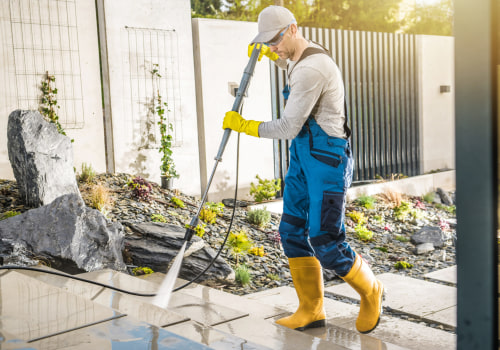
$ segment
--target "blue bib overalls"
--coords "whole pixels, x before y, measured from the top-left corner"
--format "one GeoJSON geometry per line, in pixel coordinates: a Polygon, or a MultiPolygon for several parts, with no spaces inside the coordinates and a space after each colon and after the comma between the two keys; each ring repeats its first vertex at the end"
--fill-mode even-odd
{"type": "Polygon", "coordinates": [[[279,229],[284,250],[288,258],[315,256],[324,268],[333,270],[340,276],[345,276],[350,270],[354,262],[355,254],[345,239],[344,217],[346,192],[351,184],[353,164],[349,141],[339,138],[328,136],[319,126],[311,116],[298,135],[292,142],[290,148],[290,163],[285,180],[283,213],[279,229]]]}

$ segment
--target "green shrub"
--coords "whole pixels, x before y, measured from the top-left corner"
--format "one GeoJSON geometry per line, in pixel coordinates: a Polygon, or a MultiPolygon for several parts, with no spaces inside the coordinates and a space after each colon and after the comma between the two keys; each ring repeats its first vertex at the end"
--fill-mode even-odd
{"type": "Polygon", "coordinates": [[[410,238],[407,237],[402,235],[398,235],[394,238],[397,240],[401,242],[406,242],[410,241],[410,238]]]}
{"type": "Polygon", "coordinates": [[[281,190],[281,179],[271,179],[273,180],[261,179],[258,174],[256,177],[258,180],[258,184],[256,185],[252,182],[250,185],[250,195],[253,195],[256,202],[261,202],[265,200],[269,200],[275,198],[277,192],[281,190]]]}
{"type": "Polygon", "coordinates": [[[395,219],[399,221],[406,221],[410,215],[411,211],[411,206],[409,202],[405,201],[401,201],[401,204],[393,208],[393,211],[395,219]]]}
{"type": "Polygon", "coordinates": [[[372,240],[373,236],[374,233],[368,229],[363,225],[362,224],[358,224],[355,228],[355,231],[358,238],[363,241],[368,241],[372,240]]]}
{"type": "Polygon", "coordinates": [[[132,272],[135,276],[151,274],[155,272],[150,268],[146,267],[137,267],[133,269],[132,272]]]}
{"type": "Polygon", "coordinates": [[[248,250],[249,253],[256,256],[263,257],[265,254],[264,250],[264,246],[262,244],[260,247],[256,246],[252,247],[248,250]]]}
{"type": "MultiPolygon", "coordinates": [[[[204,236],[206,224],[198,224],[194,229],[196,235],[200,237],[201,239],[204,236]]],[[[186,229],[192,227],[188,224],[185,224],[186,229]]]]}
{"type": "Polygon", "coordinates": [[[414,265],[405,261],[399,261],[395,263],[394,267],[398,270],[412,268],[413,266],[414,265]]]}
{"type": "Polygon", "coordinates": [[[268,278],[274,281],[279,281],[281,280],[280,276],[276,274],[269,273],[265,276],[268,278]]]}
{"type": "Polygon", "coordinates": [[[251,282],[251,276],[249,271],[246,265],[242,264],[236,267],[235,272],[235,280],[242,285],[245,285],[251,282]]]}
{"type": "Polygon", "coordinates": [[[453,215],[456,215],[456,207],[455,205],[447,206],[443,204],[439,203],[435,204],[435,206],[438,209],[444,210],[453,215]]]}
{"type": "Polygon", "coordinates": [[[206,208],[214,212],[219,215],[220,215],[223,213],[223,209],[225,208],[224,204],[220,202],[214,203],[216,202],[207,202],[205,205],[206,208]]]}
{"type": "Polygon", "coordinates": [[[154,222],[159,222],[166,223],[167,221],[165,217],[163,215],[159,214],[152,214],[151,216],[151,220],[154,222]]]}
{"type": "Polygon", "coordinates": [[[374,247],[374,249],[376,249],[385,253],[389,252],[387,251],[389,250],[385,247],[374,247]]]}
{"type": "Polygon", "coordinates": [[[214,224],[216,223],[217,213],[207,208],[203,208],[200,212],[199,218],[205,222],[209,224],[214,224]]]}
{"type": "Polygon", "coordinates": [[[206,224],[198,224],[194,230],[196,235],[200,237],[201,239],[204,236],[206,224]]]}
{"type": "Polygon", "coordinates": [[[2,220],[19,215],[22,213],[15,211],[8,211],[1,214],[0,215],[0,220],[2,220]]]}
{"type": "Polygon", "coordinates": [[[365,216],[362,212],[355,211],[351,211],[351,212],[347,214],[354,222],[360,225],[366,224],[367,220],[365,216]]]}
{"type": "Polygon", "coordinates": [[[435,197],[435,193],[433,192],[430,192],[426,193],[426,194],[422,196],[422,200],[428,203],[433,203],[435,197]]]}
{"type": "Polygon", "coordinates": [[[373,215],[372,218],[374,220],[381,223],[385,220],[384,219],[381,215],[373,215]]]}
{"type": "Polygon", "coordinates": [[[81,168],[81,173],[78,178],[79,181],[81,182],[88,183],[92,182],[95,177],[96,174],[91,165],[86,163],[82,163],[81,168]]]}
{"type": "Polygon", "coordinates": [[[185,206],[184,202],[180,199],[176,197],[172,197],[170,201],[172,203],[177,207],[180,208],[184,208],[185,206]]]}
{"type": "Polygon", "coordinates": [[[247,233],[243,230],[238,231],[240,232],[231,232],[228,238],[227,244],[235,255],[243,253],[245,253],[252,247],[252,243],[250,239],[248,238],[247,233]]]}
{"type": "Polygon", "coordinates": [[[425,213],[422,210],[418,209],[411,209],[409,214],[412,219],[423,219],[425,217],[425,213]]]}
{"type": "Polygon", "coordinates": [[[247,219],[249,223],[255,225],[259,227],[265,227],[271,220],[271,213],[265,208],[261,209],[257,209],[251,210],[247,212],[247,219]]]}
{"type": "Polygon", "coordinates": [[[361,206],[367,209],[372,209],[375,207],[376,199],[375,197],[366,195],[360,196],[362,197],[357,198],[356,202],[361,206]]]}

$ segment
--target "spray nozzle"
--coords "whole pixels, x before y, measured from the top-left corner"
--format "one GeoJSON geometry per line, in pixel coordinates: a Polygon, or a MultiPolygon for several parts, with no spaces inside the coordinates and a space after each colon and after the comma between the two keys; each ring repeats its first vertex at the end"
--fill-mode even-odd
{"type": "Polygon", "coordinates": [[[195,234],[195,229],[198,225],[198,217],[196,216],[194,216],[191,221],[190,223],[187,227],[184,238],[184,241],[188,241],[187,242],[191,241],[193,234],[195,234]]]}

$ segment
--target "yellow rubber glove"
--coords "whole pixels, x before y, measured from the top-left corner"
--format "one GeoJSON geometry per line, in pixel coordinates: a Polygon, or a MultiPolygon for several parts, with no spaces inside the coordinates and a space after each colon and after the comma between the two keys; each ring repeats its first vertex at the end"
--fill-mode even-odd
{"type": "Polygon", "coordinates": [[[260,121],[247,120],[242,117],[238,112],[232,111],[228,111],[225,115],[223,122],[223,129],[230,129],[240,133],[243,132],[251,136],[259,137],[258,128],[261,123],[260,121]]]}
{"type": "Polygon", "coordinates": [[[265,54],[265,56],[266,56],[273,61],[277,60],[280,56],[274,52],[272,52],[270,48],[266,45],[259,43],[256,44],[252,44],[248,46],[248,57],[250,57],[252,53],[255,46],[256,45],[262,46],[258,59],[259,62],[265,54]]]}

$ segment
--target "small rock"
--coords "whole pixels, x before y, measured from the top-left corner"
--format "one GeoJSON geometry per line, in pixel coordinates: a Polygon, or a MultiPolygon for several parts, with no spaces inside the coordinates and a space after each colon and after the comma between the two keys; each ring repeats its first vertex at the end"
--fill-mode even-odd
{"type": "Polygon", "coordinates": [[[411,237],[411,242],[416,245],[424,243],[432,243],[434,247],[438,248],[442,248],[445,244],[446,238],[445,236],[439,227],[425,226],[421,229],[411,237]]]}
{"type": "Polygon", "coordinates": [[[416,255],[420,255],[425,254],[434,250],[434,246],[433,243],[424,243],[420,244],[416,247],[415,252],[416,255]]]}
{"type": "MultiPolygon", "coordinates": [[[[233,208],[234,206],[234,199],[224,199],[223,198],[222,203],[227,207],[233,208]]],[[[248,206],[248,202],[244,201],[236,200],[237,207],[246,207],[248,206]]]]}
{"type": "Polygon", "coordinates": [[[440,188],[437,188],[437,193],[438,193],[443,204],[449,206],[453,205],[453,201],[449,194],[447,192],[440,188]]]}

